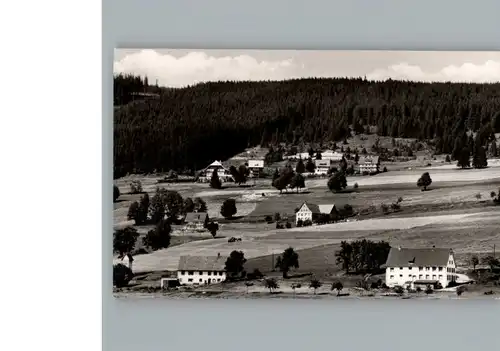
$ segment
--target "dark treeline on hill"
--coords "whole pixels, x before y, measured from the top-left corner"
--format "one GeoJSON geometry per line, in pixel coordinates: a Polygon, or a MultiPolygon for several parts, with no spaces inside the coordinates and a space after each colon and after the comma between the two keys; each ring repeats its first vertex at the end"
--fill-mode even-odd
{"type": "MultiPolygon", "coordinates": [[[[154,88],[162,93],[159,99],[132,102],[114,111],[114,172],[115,178],[130,172],[147,172],[203,168],[215,159],[226,159],[250,146],[306,142],[321,143],[344,140],[351,132],[363,133],[368,125],[377,127],[377,134],[383,136],[414,138],[432,141],[437,153],[452,153],[454,148],[467,146],[465,132],[471,130],[479,133],[479,143],[485,146],[491,140],[492,132],[500,132],[500,84],[430,83],[395,81],[374,82],[363,79],[340,79],[313,78],[286,81],[240,82],[211,82],[178,89],[154,88]]],[[[144,89],[145,82],[139,78],[119,76],[115,78],[115,102],[125,102],[123,90],[144,89]]]]}
{"type": "Polygon", "coordinates": [[[114,106],[118,106],[127,104],[133,100],[133,93],[160,93],[162,89],[156,85],[154,86],[149,85],[147,77],[143,78],[139,76],[119,74],[114,76],[114,82],[113,86],[114,96],[114,106]]]}

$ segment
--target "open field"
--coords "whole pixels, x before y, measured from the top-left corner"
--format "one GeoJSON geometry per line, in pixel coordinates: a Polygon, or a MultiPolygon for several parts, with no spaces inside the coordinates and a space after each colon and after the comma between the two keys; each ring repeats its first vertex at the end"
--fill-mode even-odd
{"type": "Polygon", "coordinates": [[[323,269],[330,266],[330,261],[334,254],[337,245],[343,240],[367,238],[374,240],[386,240],[392,245],[403,245],[407,247],[413,247],[435,245],[439,247],[451,247],[459,253],[491,251],[492,244],[500,245],[498,230],[500,223],[499,210],[458,214],[442,214],[435,216],[402,218],[400,217],[375,219],[310,227],[278,230],[269,228],[268,224],[248,225],[228,224],[226,228],[220,228],[225,237],[199,241],[194,241],[135,257],[134,271],[176,270],[180,255],[227,255],[234,250],[242,250],[248,259],[280,253],[289,246],[295,247],[301,257],[301,269],[308,271],[313,270],[317,260],[321,260],[323,269]],[[226,238],[232,234],[242,238],[242,242],[228,243],[226,238]],[[321,247],[309,255],[307,251],[299,251],[316,247],[321,247]]]}
{"type": "Polygon", "coordinates": [[[403,205],[442,203],[460,203],[466,201],[479,201],[474,196],[480,192],[483,200],[489,198],[489,193],[493,190],[497,191],[500,186],[500,167],[491,167],[479,170],[443,169],[429,171],[433,180],[430,191],[423,193],[416,186],[416,181],[422,173],[422,169],[416,169],[383,173],[373,176],[366,176],[348,177],[348,191],[340,194],[333,194],[327,188],[327,178],[306,179],[306,186],[310,192],[296,194],[292,192],[282,195],[275,189],[271,187],[271,180],[265,179],[257,180],[254,187],[252,182],[246,187],[238,187],[234,184],[225,184],[225,188],[220,190],[211,189],[208,184],[194,183],[168,184],[156,184],[160,176],[122,178],[116,182],[122,194],[118,202],[114,204],[114,224],[118,226],[131,225],[126,216],[131,202],[139,200],[142,194],[128,194],[130,181],[134,179],[140,179],[143,185],[143,189],[152,197],[157,186],[177,191],[184,197],[202,197],[207,203],[209,216],[213,218],[220,218],[220,207],[225,199],[232,198],[236,200],[238,211],[237,216],[248,216],[252,218],[257,218],[278,212],[292,216],[296,207],[306,200],[318,203],[336,203],[341,205],[348,203],[355,207],[379,206],[383,203],[393,203],[400,195],[405,200],[403,205]],[[352,189],[355,182],[359,185],[359,189],[352,189]]]}
{"type": "MultiPolygon", "coordinates": [[[[467,266],[469,257],[473,253],[483,256],[492,251],[493,244],[500,248],[500,206],[493,206],[489,193],[500,189],[500,163],[495,160],[489,160],[490,167],[479,170],[462,170],[445,165],[426,168],[433,180],[429,191],[422,192],[416,185],[417,178],[424,172],[423,168],[402,168],[373,176],[348,177],[348,190],[335,195],[327,189],[327,178],[306,179],[307,193],[290,192],[281,194],[270,186],[271,181],[267,179],[258,180],[245,188],[230,184],[220,190],[211,189],[208,184],[191,183],[177,184],[155,184],[160,177],[140,177],[144,190],[153,195],[157,185],[177,191],[184,197],[202,197],[207,203],[209,215],[221,223],[216,238],[196,234],[180,237],[173,233],[172,244],[169,248],[135,256],[134,273],[157,272],[176,269],[181,255],[229,255],[232,250],[242,250],[248,260],[244,268],[249,272],[256,268],[268,275],[279,277],[279,273],[272,271],[274,258],[291,245],[299,254],[300,268],[291,273],[307,276],[280,283],[283,297],[292,297],[288,284],[296,280],[307,284],[311,274],[326,283],[341,278],[346,288],[355,286],[360,276],[345,276],[336,263],[335,253],[343,240],[367,239],[388,241],[392,246],[417,247],[452,247],[456,253],[458,265],[467,266]],[[368,215],[362,215],[347,222],[301,228],[275,229],[275,223],[263,223],[264,217],[279,212],[293,222],[295,209],[306,200],[318,204],[335,203],[338,207],[349,203],[357,211],[373,207],[374,212],[368,215]],[[221,220],[219,211],[222,203],[227,198],[236,199],[239,219],[232,221],[221,220]],[[390,204],[396,201],[399,197],[403,198],[400,212],[384,215],[380,209],[381,203],[390,204]],[[241,242],[228,243],[228,237],[241,237],[241,242]],[[354,182],[359,184],[359,189],[353,189],[354,182]]],[[[141,195],[126,194],[131,177],[117,182],[123,195],[115,205],[114,222],[116,227],[134,224],[127,221],[126,215],[131,202],[139,199],[141,195]]],[[[269,296],[267,290],[260,286],[247,288],[243,283],[232,286],[224,285],[224,292],[220,291],[220,296],[249,297],[269,296]]],[[[312,296],[311,289],[304,288],[302,293],[297,292],[297,296],[312,296]]],[[[144,226],[138,228],[142,237],[152,226],[144,226]]],[[[331,295],[328,289],[318,292],[322,299],[331,295]]],[[[197,293],[179,292],[180,296],[192,294],[197,293]]]]}

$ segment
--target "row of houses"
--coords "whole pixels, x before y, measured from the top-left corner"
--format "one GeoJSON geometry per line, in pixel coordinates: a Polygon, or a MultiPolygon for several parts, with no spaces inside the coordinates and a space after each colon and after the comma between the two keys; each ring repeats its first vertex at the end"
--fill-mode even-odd
{"type": "MultiPolygon", "coordinates": [[[[353,165],[355,171],[361,174],[366,173],[376,173],[380,171],[380,156],[362,156],[357,163],[353,165]]],[[[315,160],[315,175],[326,175],[333,167],[339,168],[341,163],[344,158],[338,160],[327,159],[315,160]]]]}
{"type": "MultiPolygon", "coordinates": [[[[326,150],[326,151],[321,152],[321,159],[325,160],[329,160],[338,162],[344,158],[344,154],[339,152],[330,150],[326,150]]],[[[284,156],[285,159],[307,159],[311,157],[311,155],[307,152],[304,152],[293,155],[284,156]]]]}
{"type": "MultiPolygon", "coordinates": [[[[450,282],[463,283],[471,282],[467,277],[456,272],[456,263],[453,250],[448,248],[411,248],[391,247],[386,263],[381,267],[385,269],[385,282],[388,287],[400,286],[411,289],[441,286],[446,288],[450,282]]],[[[169,280],[175,280],[181,285],[204,285],[221,283],[227,279],[225,264],[227,257],[219,256],[181,256],[175,276],[162,279],[162,286],[169,280]]]]}
{"type": "MultiPolygon", "coordinates": [[[[232,181],[233,178],[228,168],[225,167],[220,161],[216,160],[200,172],[198,179],[201,182],[209,182],[214,171],[216,171],[221,182],[225,182],[232,181]]],[[[337,153],[333,153],[328,157],[326,157],[319,160],[314,160],[315,164],[315,169],[314,173],[319,176],[323,175],[327,175],[330,170],[335,167],[339,168],[342,160],[345,160],[343,154],[337,153]]],[[[355,171],[361,173],[376,173],[380,171],[380,156],[362,156],[354,166],[355,171]]],[[[260,159],[256,159],[252,160],[248,160],[247,164],[250,174],[250,178],[259,178],[263,172],[264,166],[264,160],[260,159]]]]}

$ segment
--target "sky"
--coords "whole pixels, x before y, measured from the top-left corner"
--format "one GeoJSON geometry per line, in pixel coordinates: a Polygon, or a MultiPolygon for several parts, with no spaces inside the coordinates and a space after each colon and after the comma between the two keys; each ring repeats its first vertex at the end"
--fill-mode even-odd
{"type": "Polygon", "coordinates": [[[370,80],[396,79],[428,82],[432,81],[471,82],[477,83],[500,82],[500,52],[377,51],[332,51],[239,50],[129,49],[115,49],[114,73],[131,73],[147,77],[150,83],[157,81],[159,86],[182,87],[208,81],[231,80],[279,80],[312,77],[365,77],[370,80]]]}

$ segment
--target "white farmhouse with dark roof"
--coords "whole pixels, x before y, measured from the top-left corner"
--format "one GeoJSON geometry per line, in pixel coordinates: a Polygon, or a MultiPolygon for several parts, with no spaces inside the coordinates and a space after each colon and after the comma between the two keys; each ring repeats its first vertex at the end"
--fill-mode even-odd
{"type": "Polygon", "coordinates": [[[200,172],[199,177],[199,181],[204,182],[209,182],[211,178],[214,171],[215,170],[216,170],[218,175],[221,182],[225,182],[228,181],[232,177],[229,171],[221,162],[217,160],[213,162],[200,172]]]}
{"type": "Polygon", "coordinates": [[[226,278],[225,263],[226,259],[219,255],[220,256],[181,256],[179,262],[177,277],[181,285],[199,285],[219,283],[223,282],[226,278]]]}
{"type": "Polygon", "coordinates": [[[456,265],[454,255],[452,249],[440,248],[421,248],[415,249],[411,248],[391,247],[387,260],[384,266],[386,269],[386,285],[390,287],[398,286],[407,287],[409,286],[413,288],[419,286],[434,286],[439,282],[444,289],[452,281],[456,281],[456,265]]]}
{"type": "Polygon", "coordinates": [[[296,226],[300,220],[301,221],[304,222],[308,220],[313,222],[322,214],[326,214],[331,215],[335,213],[336,209],[334,204],[326,204],[318,205],[307,202],[304,202],[296,214],[296,226]]]}

